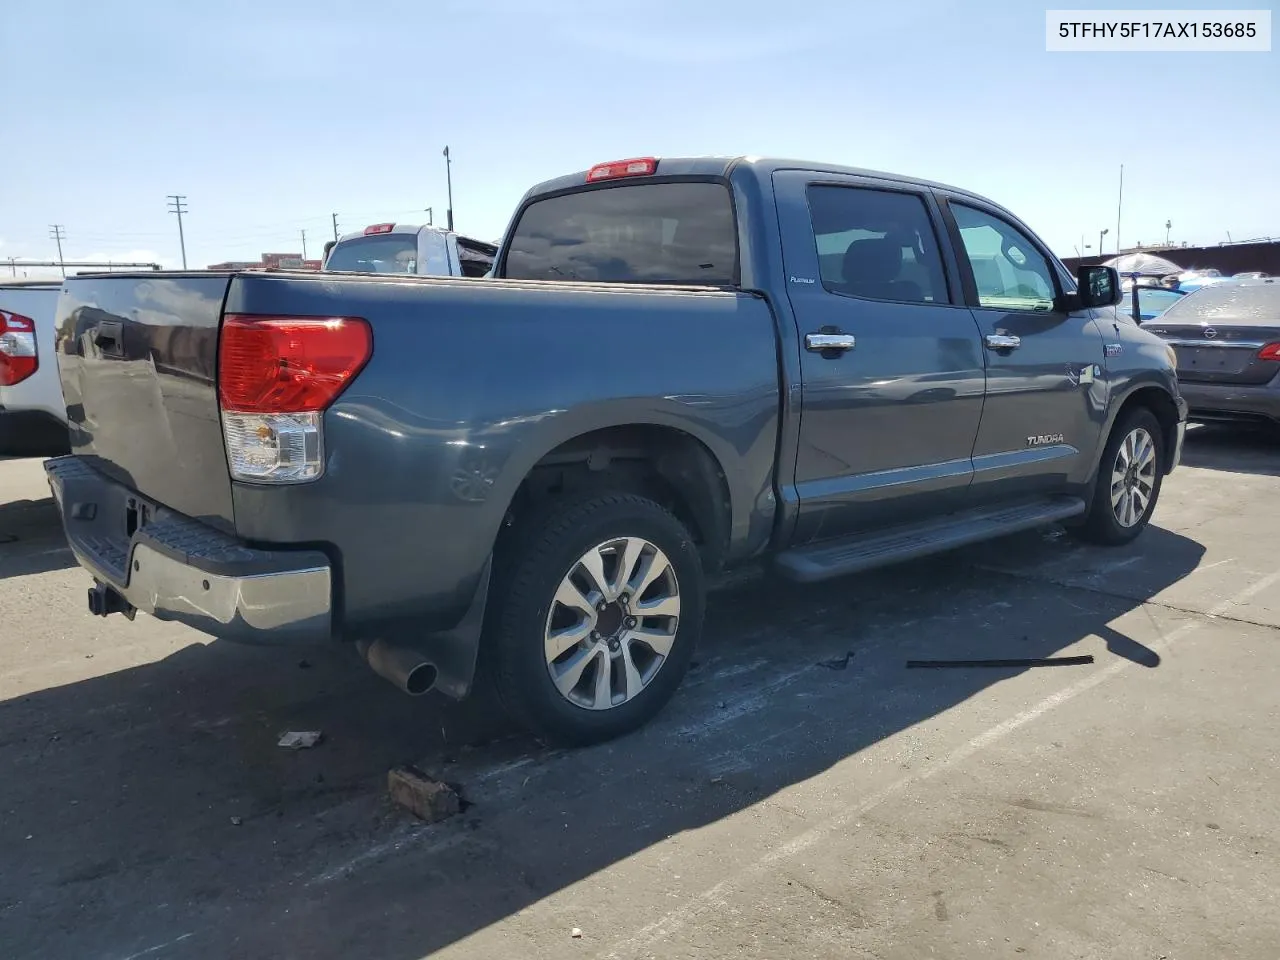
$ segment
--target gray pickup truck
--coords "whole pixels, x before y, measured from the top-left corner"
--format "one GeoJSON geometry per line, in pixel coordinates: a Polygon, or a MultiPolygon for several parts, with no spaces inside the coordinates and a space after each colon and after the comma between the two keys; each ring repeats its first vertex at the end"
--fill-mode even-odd
{"type": "Polygon", "coordinates": [[[545,735],[571,744],[607,739],[642,725],[675,693],[700,635],[707,581],[729,567],[763,560],[794,581],[825,580],[1037,526],[1062,523],[1094,543],[1125,544],[1145,527],[1181,448],[1186,416],[1170,347],[1115,312],[1122,291],[1113,269],[1084,266],[1074,279],[1035,234],[1005,209],[962,189],[864,170],[766,159],[640,159],[602,165],[534,187],[517,206],[489,280],[301,273],[170,273],[68,278],[58,309],[58,357],[74,452],[46,464],[72,550],[93,577],[90,610],[179,620],[219,637],[268,642],[346,640],[401,690],[465,696],[482,666],[515,716],[545,735]]]}

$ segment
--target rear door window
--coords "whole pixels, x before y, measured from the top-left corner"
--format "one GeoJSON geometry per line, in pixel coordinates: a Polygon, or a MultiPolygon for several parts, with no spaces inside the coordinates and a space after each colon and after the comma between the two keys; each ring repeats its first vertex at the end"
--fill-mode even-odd
{"type": "Polygon", "coordinates": [[[915,194],[848,186],[812,185],[807,192],[823,285],[829,292],[868,299],[913,303],[946,303],[948,299],[944,272],[930,215],[921,196],[915,194]]]}
{"type": "Polygon", "coordinates": [[[516,279],[559,280],[623,283],[731,285],[737,282],[738,251],[735,219],[728,187],[720,182],[663,182],[634,184],[574,192],[535,201],[524,210],[511,237],[503,276],[516,279]]]}

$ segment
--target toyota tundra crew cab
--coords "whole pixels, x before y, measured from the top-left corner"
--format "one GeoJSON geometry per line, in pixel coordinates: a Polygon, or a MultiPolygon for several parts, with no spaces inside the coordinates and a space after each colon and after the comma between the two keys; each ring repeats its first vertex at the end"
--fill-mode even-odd
{"type": "Polygon", "coordinates": [[[1115,313],[1122,292],[1114,269],[1083,266],[1073,278],[1037,236],[1007,209],[962,189],[866,170],[770,159],[638,159],[600,165],[532,188],[515,210],[489,279],[258,272],[113,274],[68,279],[58,307],[58,354],[73,452],[46,465],[72,550],[93,578],[89,606],[97,614],[148,612],[229,639],[352,643],[374,669],[407,692],[464,696],[483,667],[513,714],[546,735],[574,744],[610,738],[643,724],[675,693],[699,638],[708,578],[736,565],[763,561],[794,581],[822,581],[1037,526],[1061,523],[1097,544],[1126,544],[1145,528],[1180,452],[1186,418],[1170,347],[1115,313]]]}

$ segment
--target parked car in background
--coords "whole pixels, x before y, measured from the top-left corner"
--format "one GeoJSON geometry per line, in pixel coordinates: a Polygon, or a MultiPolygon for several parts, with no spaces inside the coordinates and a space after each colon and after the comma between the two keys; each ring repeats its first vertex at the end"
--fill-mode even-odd
{"type": "Polygon", "coordinates": [[[1157,285],[1144,285],[1140,283],[1131,286],[1124,291],[1123,298],[1116,308],[1118,312],[1138,323],[1144,323],[1157,317],[1175,303],[1187,296],[1189,292],[1157,285]]]}
{"type": "Polygon", "coordinates": [[[497,245],[429,225],[383,223],[370,226],[359,232],[349,233],[326,245],[322,271],[327,272],[354,272],[466,277],[482,277],[491,269],[497,250],[497,245]]]}
{"type": "Polygon", "coordinates": [[[55,456],[69,451],[66,416],[54,351],[54,320],[62,281],[28,280],[0,281],[0,456],[55,456]]]}
{"type": "Polygon", "coordinates": [[[1177,371],[1183,395],[1189,404],[1191,419],[1200,421],[1219,420],[1280,423],[1280,280],[1268,278],[1207,286],[1168,308],[1144,328],[1173,346],[1177,354],[1177,371]]]}
{"type": "Polygon", "coordinates": [[[1215,268],[1197,269],[1185,271],[1177,276],[1177,289],[1190,292],[1206,287],[1229,281],[1220,271],[1215,268]]]}
{"type": "Polygon", "coordinates": [[[1269,274],[1263,271],[1252,271],[1233,274],[1231,278],[1237,280],[1250,279],[1265,279],[1269,277],[1269,274]]]}
{"type": "Polygon", "coordinates": [[[75,454],[45,464],[72,550],[94,579],[88,603],[96,614],[141,610],[222,636],[265,641],[340,638],[354,643],[375,670],[409,693],[467,694],[479,661],[512,715],[547,736],[576,744],[607,739],[642,725],[675,693],[699,640],[708,578],[729,566],[764,561],[794,581],[821,581],[1060,521],[1093,543],[1128,544],[1144,530],[1180,450],[1186,420],[1170,349],[1136,325],[1116,322],[1120,280],[1110,267],[1082,266],[1074,279],[1038,236],[1007,210],[968,191],[894,175],[790,160],[641,158],[603,164],[535,187],[520,201],[490,280],[302,273],[115,274],[69,279],[59,310],[60,362],[75,454]],[[161,329],[186,330],[199,349],[177,358],[156,338],[161,329]]]}

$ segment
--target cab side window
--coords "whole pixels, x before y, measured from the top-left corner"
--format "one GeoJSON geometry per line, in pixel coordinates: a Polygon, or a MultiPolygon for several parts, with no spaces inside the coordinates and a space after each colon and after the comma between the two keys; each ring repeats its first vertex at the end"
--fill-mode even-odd
{"type": "Polygon", "coordinates": [[[977,209],[952,201],[950,207],[957,224],[967,258],[973,272],[980,306],[1006,310],[1049,311],[1053,309],[1056,289],[1053,278],[1055,272],[1049,262],[1023,233],[1004,220],[977,209]]]}
{"type": "Polygon", "coordinates": [[[808,199],[823,285],[829,292],[866,299],[912,303],[949,303],[944,272],[932,223],[923,198],[916,194],[863,188],[814,184],[808,188],[808,199]]]}

